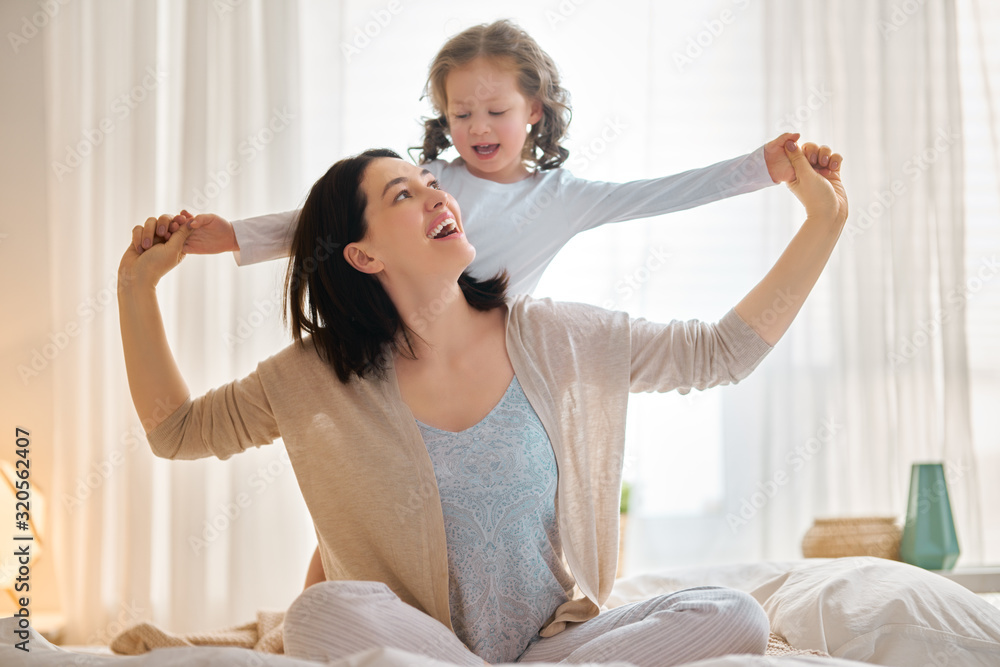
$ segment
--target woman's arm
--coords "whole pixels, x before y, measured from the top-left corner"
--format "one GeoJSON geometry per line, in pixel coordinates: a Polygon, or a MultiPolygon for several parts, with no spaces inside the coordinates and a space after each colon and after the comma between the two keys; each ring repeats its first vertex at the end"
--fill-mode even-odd
{"type": "Polygon", "coordinates": [[[829,148],[806,144],[800,150],[792,141],[785,146],[795,172],[795,179],[788,183],[789,188],[806,208],[807,218],[778,260],[760,283],[747,294],[735,307],[736,313],[757,332],[766,343],[773,346],[788,329],[825,266],[845,224],[848,212],[848,205],[839,170],[843,160],[839,154],[830,154],[829,148]],[[828,165],[837,165],[834,169],[821,165],[820,157],[828,165]]]}
{"type": "Polygon", "coordinates": [[[630,391],[637,392],[701,389],[742,380],[756,367],[790,325],[829,257],[847,218],[847,202],[839,173],[842,157],[807,143],[800,151],[794,144],[788,153],[797,177],[788,186],[806,207],[807,219],[779,259],[765,277],[735,308],[714,324],[696,321],[661,324],[649,322],[641,318],[631,322],[631,366],[630,391]],[[837,164],[837,169],[810,163],[821,155],[828,157],[827,165],[837,164]]]}
{"type": "MultiPolygon", "coordinates": [[[[191,231],[187,226],[180,228],[165,244],[161,239],[141,254],[136,250],[137,240],[140,244],[144,226],[136,226],[133,230],[133,242],[122,257],[118,275],[118,295],[122,341],[129,385],[134,404],[144,429],[149,433],[187,400],[190,394],[168,344],[156,296],[156,286],[161,278],[184,258],[183,243],[191,231]]],[[[172,217],[165,215],[158,219],[150,218],[146,224],[169,225],[172,217]]]]}
{"type": "MultiPolygon", "coordinates": [[[[184,256],[183,247],[190,231],[187,226],[179,230],[165,243],[160,236],[157,242],[139,256],[134,247],[144,228],[137,226],[133,231],[133,243],[122,258],[119,270],[119,296],[120,318],[126,368],[132,397],[152,450],[158,456],[174,459],[193,459],[211,456],[225,459],[252,446],[258,446],[272,442],[281,435],[268,394],[258,371],[208,392],[192,400],[168,344],[156,298],[156,286],[160,278],[179,263],[184,256]]],[[[150,218],[147,227],[159,221],[150,218]]],[[[161,216],[160,221],[169,220],[169,216],[161,216]]]]}

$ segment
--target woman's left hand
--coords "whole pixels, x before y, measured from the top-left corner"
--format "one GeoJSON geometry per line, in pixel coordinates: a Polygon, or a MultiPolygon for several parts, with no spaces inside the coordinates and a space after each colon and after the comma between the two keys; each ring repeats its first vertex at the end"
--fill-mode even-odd
{"type": "Polygon", "coordinates": [[[789,189],[805,207],[808,218],[827,219],[842,228],[848,214],[848,203],[840,172],[844,157],[827,147],[806,142],[800,149],[794,142],[788,141],[784,149],[795,172],[795,177],[786,184],[789,189]]]}
{"type": "MultiPolygon", "coordinates": [[[[183,251],[184,242],[191,231],[187,224],[177,229],[166,242],[160,235],[155,236],[150,247],[146,249],[140,254],[135,247],[141,242],[144,226],[139,224],[132,229],[132,242],[121,259],[118,275],[119,290],[128,287],[145,287],[154,288],[162,277],[180,263],[186,255],[183,251]]],[[[157,218],[148,218],[144,227],[152,226],[168,228],[174,216],[165,214],[157,218]]]]}

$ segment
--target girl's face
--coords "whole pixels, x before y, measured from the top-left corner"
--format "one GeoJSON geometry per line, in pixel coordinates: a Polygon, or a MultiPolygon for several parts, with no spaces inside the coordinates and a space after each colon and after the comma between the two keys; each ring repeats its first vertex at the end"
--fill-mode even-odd
{"type": "Polygon", "coordinates": [[[529,100],[521,93],[513,67],[480,57],[462,67],[451,70],[445,81],[447,105],[446,113],[452,141],[471,173],[478,177],[502,183],[516,182],[530,174],[523,164],[522,153],[528,134],[528,125],[536,123],[542,118],[542,106],[538,100],[529,100]]]}
{"type": "Polygon", "coordinates": [[[439,277],[447,281],[456,280],[475,257],[475,250],[465,237],[461,223],[461,212],[455,200],[440,188],[432,173],[397,158],[379,158],[372,161],[365,171],[361,186],[366,198],[365,217],[368,231],[362,240],[347,245],[344,252],[346,258],[356,268],[366,273],[377,274],[391,285],[421,285],[430,277],[439,277]]]}

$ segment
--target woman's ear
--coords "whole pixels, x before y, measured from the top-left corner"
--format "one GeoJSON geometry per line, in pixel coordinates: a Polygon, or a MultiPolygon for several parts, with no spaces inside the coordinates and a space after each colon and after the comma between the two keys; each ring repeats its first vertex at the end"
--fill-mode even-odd
{"type": "Polygon", "coordinates": [[[384,266],[382,262],[370,256],[356,243],[351,243],[346,246],[343,252],[344,257],[347,262],[358,271],[368,274],[376,274],[383,270],[384,266]]]}
{"type": "Polygon", "coordinates": [[[533,125],[541,120],[543,113],[542,103],[538,99],[534,99],[531,104],[530,115],[528,120],[529,124],[533,125]]]}

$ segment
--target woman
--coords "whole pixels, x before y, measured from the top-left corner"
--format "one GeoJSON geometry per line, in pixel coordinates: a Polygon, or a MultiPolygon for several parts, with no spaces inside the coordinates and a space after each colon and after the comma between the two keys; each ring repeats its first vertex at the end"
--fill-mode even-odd
{"type": "Polygon", "coordinates": [[[284,625],[287,654],[326,661],[374,646],[393,646],[463,665],[492,661],[626,660],[638,665],[670,665],[728,653],[762,653],[767,641],[767,618],[752,597],[723,589],[695,589],[600,613],[616,574],[618,507],[627,392],[699,389],[740,380],[751,371],[787,329],[826,263],[847,218],[847,202],[838,171],[813,165],[791,141],[786,147],[797,177],[789,186],[806,208],[807,220],[768,275],[717,324],[684,323],[657,324],[592,307],[504,295],[504,276],[478,282],[463,273],[476,252],[463,236],[460,209],[428,173],[383,150],[340,161],[314,186],[301,215],[287,281],[288,307],[296,343],[260,364],[251,375],[191,400],[166,342],[155,296],[156,282],[181,260],[186,229],[140,255],[130,246],[120,263],[120,305],[124,353],[133,399],[155,454],[169,458],[226,457],[282,436],[317,532],[327,582],[309,588],[290,608],[284,625]],[[801,295],[797,303],[773,307],[778,292],[801,295]],[[165,418],[158,412],[162,402],[182,406],[165,418]]]}

